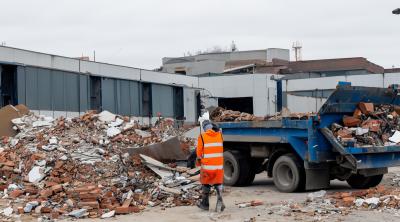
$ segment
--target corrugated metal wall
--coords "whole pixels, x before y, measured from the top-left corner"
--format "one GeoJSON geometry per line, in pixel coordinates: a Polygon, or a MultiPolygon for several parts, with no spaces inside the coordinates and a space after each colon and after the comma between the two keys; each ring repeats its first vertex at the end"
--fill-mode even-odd
{"type": "Polygon", "coordinates": [[[18,103],[26,104],[32,110],[60,111],[77,112],[85,112],[88,108],[88,76],[74,73],[33,67],[27,67],[17,66],[18,103]]]}
{"type": "MultiPolygon", "coordinates": [[[[17,66],[17,85],[18,103],[26,104],[31,110],[48,111],[86,112],[90,106],[90,96],[89,76],[83,74],[26,66],[17,66]]],[[[150,108],[152,116],[157,116],[158,113],[166,117],[174,117],[178,115],[182,115],[184,109],[182,87],[177,87],[159,84],[147,83],[142,83],[137,81],[109,78],[101,77],[101,109],[110,111],[117,114],[129,116],[143,116],[142,84],[149,84],[151,87],[151,106],[150,108]],[[182,92],[176,96],[174,92],[182,92]]]]}
{"type": "Polygon", "coordinates": [[[173,87],[169,86],[162,85],[156,84],[152,84],[152,115],[157,117],[159,113],[163,116],[168,117],[173,117],[174,115],[174,98],[173,87]]]}
{"type": "Polygon", "coordinates": [[[134,116],[140,116],[140,101],[139,82],[133,81],[115,79],[107,78],[102,78],[102,106],[103,110],[107,110],[111,112],[116,113],[123,115],[134,116]]]}

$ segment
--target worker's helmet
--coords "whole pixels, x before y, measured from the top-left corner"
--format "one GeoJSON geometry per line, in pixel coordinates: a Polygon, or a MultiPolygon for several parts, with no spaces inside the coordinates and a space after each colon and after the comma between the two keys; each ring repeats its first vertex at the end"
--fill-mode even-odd
{"type": "Polygon", "coordinates": [[[210,120],[204,120],[202,123],[202,127],[204,131],[206,131],[213,128],[213,126],[210,120]]]}

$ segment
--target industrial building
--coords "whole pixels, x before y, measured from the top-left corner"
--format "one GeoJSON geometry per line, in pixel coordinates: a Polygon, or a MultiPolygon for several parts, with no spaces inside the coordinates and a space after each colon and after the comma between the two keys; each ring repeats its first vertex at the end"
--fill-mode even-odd
{"type": "MultiPolygon", "coordinates": [[[[249,113],[259,116],[272,115],[286,106],[292,112],[316,112],[336,87],[339,81],[346,81],[358,86],[387,87],[392,84],[400,84],[400,75],[397,69],[385,69],[360,57],[323,60],[293,61],[282,60],[290,58],[288,50],[269,49],[257,51],[252,54],[248,51],[206,55],[223,63],[223,69],[215,73],[190,73],[190,69],[184,69],[189,73],[166,73],[60,56],[1,46],[0,51],[0,106],[22,103],[37,113],[54,116],[77,116],[89,110],[106,110],[119,114],[137,118],[144,123],[155,122],[158,116],[170,117],[192,123],[196,121],[202,109],[219,106],[249,113]]],[[[208,70],[208,65],[199,69],[208,70]]],[[[171,64],[178,59],[170,59],[171,64]]],[[[193,62],[200,67],[202,63],[193,62]]]]}
{"type": "Polygon", "coordinates": [[[274,59],[278,59],[288,61],[290,58],[290,54],[288,49],[268,48],[269,49],[243,51],[221,52],[205,53],[192,56],[176,57],[166,57],[162,59],[162,71],[164,72],[187,75],[194,76],[210,73],[224,73],[230,70],[230,69],[245,65],[250,65],[256,63],[272,62],[274,59]]]}
{"type": "Polygon", "coordinates": [[[128,67],[53,55],[14,48],[0,46],[0,81],[1,85],[0,107],[9,104],[25,104],[32,110],[41,114],[55,116],[76,116],[88,110],[106,110],[123,115],[138,117],[145,122],[156,119],[157,116],[171,117],[179,119],[185,119],[190,122],[194,122],[198,113],[199,108],[196,93],[199,94],[197,79],[189,76],[175,75],[128,67]]]}

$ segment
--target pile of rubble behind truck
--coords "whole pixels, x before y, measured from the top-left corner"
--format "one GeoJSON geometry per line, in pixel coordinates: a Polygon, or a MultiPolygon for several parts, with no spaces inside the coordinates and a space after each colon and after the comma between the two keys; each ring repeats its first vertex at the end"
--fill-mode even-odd
{"type": "MultiPolygon", "coordinates": [[[[161,120],[153,127],[143,127],[136,122],[120,116],[105,111],[99,114],[89,112],[80,117],[70,119],[62,118],[54,119],[50,117],[38,116],[32,113],[12,121],[19,132],[15,137],[3,137],[0,142],[0,196],[8,201],[8,207],[0,211],[1,215],[12,220],[25,214],[41,217],[45,216],[52,219],[63,217],[110,217],[116,214],[124,214],[141,211],[147,207],[157,206],[168,207],[183,205],[192,205],[199,196],[196,178],[190,178],[195,172],[184,167],[171,167],[149,157],[136,155],[131,156],[125,152],[127,147],[137,147],[162,142],[172,136],[180,136],[181,132],[172,127],[174,121],[168,120],[161,120]]],[[[183,138],[187,148],[192,142],[183,138]]]]}
{"type": "Polygon", "coordinates": [[[400,141],[400,120],[399,116],[400,112],[400,107],[392,105],[388,105],[384,104],[376,105],[372,103],[368,103],[361,102],[358,105],[352,116],[343,116],[343,123],[334,123],[331,127],[332,131],[342,145],[345,146],[365,147],[372,146],[384,146],[397,145],[400,141]]]}

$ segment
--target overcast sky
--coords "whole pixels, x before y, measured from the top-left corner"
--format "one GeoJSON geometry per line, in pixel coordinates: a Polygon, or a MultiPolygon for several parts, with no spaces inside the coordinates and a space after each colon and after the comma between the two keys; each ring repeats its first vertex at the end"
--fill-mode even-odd
{"type": "MultiPolygon", "coordinates": [[[[300,41],[303,46],[303,59],[313,59],[347,57],[365,57],[371,61],[387,68],[393,66],[400,67],[400,15],[393,15],[390,11],[400,7],[400,0],[337,0],[333,1],[319,0],[240,0],[100,0],[2,0],[1,4],[0,23],[0,42],[5,42],[8,46],[73,57],[83,54],[92,56],[92,52],[96,49],[96,60],[105,62],[150,69],[160,67],[162,57],[182,56],[185,51],[193,52],[217,46],[226,47],[234,40],[240,50],[246,50],[272,48],[291,48],[293,41],[300,41]]],[[[290,56],[293,60],[293,51],[290,56]]]]}

